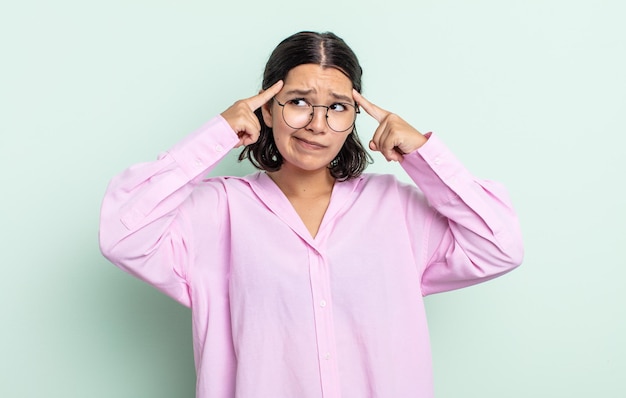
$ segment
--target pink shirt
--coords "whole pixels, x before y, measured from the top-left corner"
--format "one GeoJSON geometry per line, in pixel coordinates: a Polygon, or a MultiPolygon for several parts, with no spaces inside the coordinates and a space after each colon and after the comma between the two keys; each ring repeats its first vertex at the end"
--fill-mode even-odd
{"type": "Polygon", "coordinates": [[[398,182],[393,176],[365,174],[358,178],[335,184],[330,204],[316,237],[312,237],[285,196],[264,172],[244,177],[202,178],[238,141],[236,135],[220,115],[154,161],[129,168],[111,181],[102,205],[100,236],[101,250],[109,260],[192,309],[194,347],[198,398],[267,397],[329,398],[404,397],[433,397],[430,349],[423,296],[479,283],[506,273],[521,263],[523,252],[517,218],[501,185],[476,179],[455,158],[434,134],[419,150],[405,156],[402,166],[419,188],[398,182]]]}

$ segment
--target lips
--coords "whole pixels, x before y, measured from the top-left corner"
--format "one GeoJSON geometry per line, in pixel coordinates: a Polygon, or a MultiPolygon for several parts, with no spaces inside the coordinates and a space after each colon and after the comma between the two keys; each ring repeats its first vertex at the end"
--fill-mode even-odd
{"type": "Polygon", "coordinates": [[[320,149],[322,149],[326,147],[325,145],[312,141],[303,138],[297,137],[292,137],[295,139],[306,146],[309,147],[320,149]]]}

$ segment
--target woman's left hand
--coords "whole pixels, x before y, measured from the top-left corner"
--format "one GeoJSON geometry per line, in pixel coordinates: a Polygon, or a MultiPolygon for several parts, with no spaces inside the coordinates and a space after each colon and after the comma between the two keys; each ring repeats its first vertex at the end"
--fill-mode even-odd
{"type": "Polygon", "coordinates": [[[412,152],[420,147],[427,141],[427,137],[422,134],[397,115],[383,109],[370,102],[359,93],[353,89],[353,97],[358,104],[371,116],[376,119],[379,125],[369,143],[370,150],[378,151],[389,161],[394,160],[400,162],[403,160],[403,155],[412,152]]]}

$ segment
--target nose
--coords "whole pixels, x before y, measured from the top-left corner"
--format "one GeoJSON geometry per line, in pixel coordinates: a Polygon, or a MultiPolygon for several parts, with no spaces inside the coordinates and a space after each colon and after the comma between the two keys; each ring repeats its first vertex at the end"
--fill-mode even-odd
{"type": "Polygon", "coordinates": [[[309,123],[306,127],[306,129],[315,133],[319,133],[324,132],[327,126],[327,116],[328,108],[324,106],[314,105],[312,110],[313,114],[309,123]]]}

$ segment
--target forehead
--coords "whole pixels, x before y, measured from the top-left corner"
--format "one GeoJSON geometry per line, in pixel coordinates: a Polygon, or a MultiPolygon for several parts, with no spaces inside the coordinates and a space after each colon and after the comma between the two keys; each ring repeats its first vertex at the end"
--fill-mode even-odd
{"type": "Polygon", "coordinates": [[[339,94],[351,95],[352,83],[350,79],[342,72],[335,68],[312,64],[304,64],[291,69],[288,73],[284,81],[285,85],[283,90],[287,91],[291,89],[297,89],[310,91],[314,93],[325,94],[330,94],[334,93],[339,94]]]}

